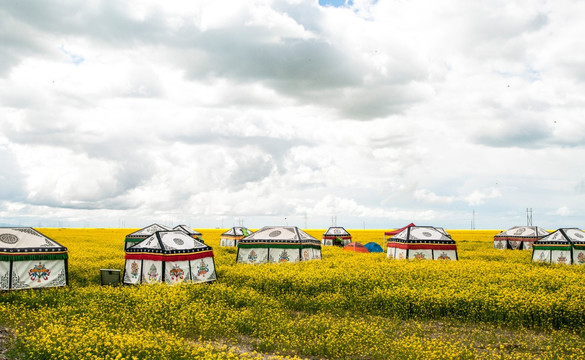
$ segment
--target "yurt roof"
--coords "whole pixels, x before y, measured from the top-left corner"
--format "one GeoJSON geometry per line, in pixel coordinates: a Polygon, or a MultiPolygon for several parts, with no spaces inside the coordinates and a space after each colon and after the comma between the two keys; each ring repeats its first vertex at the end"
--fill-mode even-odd
{"type": "Polygon", "coordinates": [[[272,244],[285,243],[302,244],[304,243],[320,245],[320,241],[316,239],[302,230],[295,226],[266,226],[252,234],[239,241],[239,244],[254,243],[261,243],[272,244]]]}
{"type": "Polygon", "coordinates": [[[188,235],[185,232],[177,230],[170,230],[168,231],[158,231],[130,248],[126,249],[126,252],[131,253],[139,252],[144,253],[174,254],[189,253],[212,250],[212,248],[188,235]]]}
{"type": "Polygon", "coordinates": [[[182,231],[188,234],[189,235],[194,235],[201,236],[202,234],[189,227],[186,225],[178,225],[174,227],[173,230],[177,230],[182,231]]]}
{"type": "Polygon", "coordinates": [[[580,244],[585,244],[585,233],[581,229],[575,228],[561,228],[538,240],[533,244],[538,245],[551,245],[553,244],[557,245],[573,244],[575,243],[580,244]]]}
{"type": "Polygon", "coordinates": [[[434,243],[451,244],[455,244],[455,241],[450,238],[452,237],[445,235],[444,231],[441,231],[431,226],[411,226],[413,227],[408,227],[399,233],[394,236],[389,240],[393,242],[416,243],[434,243]]]}
{"type": "Polygon", "coordinates": [[[158,231],[167,231],[172,230],[172,229],[166,226],[157,224],[155,223],[134,232],[126,236],[129,237],[145,237],[149,236],[158,231]]]}
{"type": "Polygon", "coordinates": [[[549,235],[549,232],[542,228],[537,226],[515,226],[494,236],[496,237],[519,238],[525,237],[530,238],[534,238],[549,235]]]}
{"type": "Polygon", "coordinates": [[[409,224],[399,229],[394,230],[385,232],[385,235],[388,236],[392,236],[397,234],[409,227],[415,226],[414,222],[409,224]]]}
{"type": "Polygon", "coordinates": [[[222,234],[223,235],[236,236],[248,236],[253,233],[251,231],[245,227],[233,227],[231,228],[222,234]]]}
{"type": "Polygon", "coordinates": [[[34,229],[29,227],[0,227],[0,252],[8,253],[19,252],[38,252],[42,253],[49,252],[59,252],[68,251],[65,247],[34,229]]]}
{"type": "Polygon", "coordinates": [[[331,227],[322,235],[325,236],[351,236],[349,232],[342,227],[331,227]]]}

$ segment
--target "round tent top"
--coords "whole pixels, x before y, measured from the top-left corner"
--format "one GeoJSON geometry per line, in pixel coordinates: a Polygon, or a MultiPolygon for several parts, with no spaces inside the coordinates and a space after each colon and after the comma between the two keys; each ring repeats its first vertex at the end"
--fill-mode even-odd
{"type": "Polygon", "coordinates": [[[167,231],[172,230],[172,229],[164,225],[160,225],[155,223],[134,232],[126,236],[129,237],[147,237],[158,231],[167,231]]]}
{"type": "Polygon", "coordinates": [[[376,252],[383,252],[383,248],[378,244],[374,242],[369,242],[364,245],[368,250],[368,251],[373,253],[376,252]]]}
{"type": "Polygon", "coordinates": [[[266,226],[248,236],[240,241],[240,243],[256,243],[260,242],[265,243],[315,243],[320,245],[320,241],[316,239],[302,230],[295,226],[266,226]]]}
{"type": "Polygon", "coordinates": [[[365,253],[369,253],[369,251],[363,244],[355,242],[351,242],[344,247],[343,250],[347,251],[365,253]]]}
{"type": "Polygon", "coordinates": [[[544,237],[534,242],[534,246],[545,245],[560,245],[581,244],[585,245],[585,232],[578,228],[560,228],[555,231],[544,237]]]}
{"type": "Polygon", "coordinates": [[[252,231],[245,227],[233,227],[220,235],[222,236],[248,236],[252,234],[252,231]]]}
{"type": "Polygon", "coordinates": [[[322,235],[325,236],[332,236],[336,237],[343,236],[351,236],[349,232],[342,227],[331,227],[322,235]]]}
{"type": "Polygon", "coordinates": [[[174,227],[173,230],[177,230],[182,231],[189,235],[201,236],[202,235],[201,233],[194,230],[186,225],[178,225],[174,227]]]}
{"type": "Polygon", "coordinates": [[[549,235],[549,232],[542,228],[537,226],[515,226],[498,234],[493,237],[496,238],[502,237],[509,238],[518,238],[519,240],[523,238],[538,238],[549,235]]]}
{"type": "Polygon", "coordinates": [[[389,242],[416,243],[455,244],[455,242],[444,230],[442,231],[432,226],[412,226],[406,228],[398,234],[389,239],[389,242]]]}
{"type": "Polygon", "coordinates": [[[68,250],[65,247],[44,235],[31,227],[0,227],[0,251],[8,253],[19,252],[41,252],[41,253],[58,251],[60,252],[68,250]]]}
{"type": "Polygon", "coordinates": [[[212,248],[182,231],[176,230],[170,230],[168,231],[158,231],[130,248],[126,249],[126,253],[146,253],[169,254],[184,254],[196,252],[213,250],[212,248]]]}

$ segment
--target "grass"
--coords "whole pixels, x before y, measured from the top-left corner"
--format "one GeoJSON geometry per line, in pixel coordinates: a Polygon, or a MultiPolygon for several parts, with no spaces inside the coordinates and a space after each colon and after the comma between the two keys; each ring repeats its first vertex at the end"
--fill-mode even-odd
{"type": "MultiPolygon", "coordinates": [[[[48,236],[68,247],[70,252],[70,287],[58,289],[7,292],[0,295],[0,325],[13,329],[8,355],[22,359],[146,359],[237,358],[434,359],[518,358],[523,359],[585,358],[584,331],[585,315],[582,311],[584,267],[535,264],[530,261],[530,251],[493,250],[492,240],[495,230],[449,231],[457,242],[460,262],[388,260],[384,254],[353,254],[331,247],[323,247],[323,260],[292,264],[274,264],[255,266],[235,263],[236,249],[219,247],[219,236],[223,230],[200,229],[206,242],[214,248],[218,281],[210,285],[203,284],[179,286],[156,285],[107,287],[100,286],[99,268],[124,269],[123,238],[134,229],[38,229],[48,236]]],[[[383,243],[383,230],[349,230],[357,241],[383,243]]],[[[324,230],[307,231],[319,239],[324,230]]]]}

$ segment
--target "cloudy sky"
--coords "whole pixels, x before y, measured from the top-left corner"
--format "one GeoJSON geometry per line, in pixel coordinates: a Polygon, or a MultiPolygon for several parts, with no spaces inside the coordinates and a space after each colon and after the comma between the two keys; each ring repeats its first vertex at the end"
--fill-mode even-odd
{"type": "Polygon", "coordinates": [[[527,0],[365,1],[282,0],[122,1],[0,0],[0,224],[29,226],[140,227],[156,222],[171,225],[182,223],[198,228],[289,224],[311,228],[327,228],[333,220],[347,228],[397,228],[409,222],[453,229],[470,229],[473,218],[477,229],[501,229],[526,224],[526,208],[533,208],[533,224],[552,229],[564,226],[585,227],[585,21],[585,2],[527,0]]]}

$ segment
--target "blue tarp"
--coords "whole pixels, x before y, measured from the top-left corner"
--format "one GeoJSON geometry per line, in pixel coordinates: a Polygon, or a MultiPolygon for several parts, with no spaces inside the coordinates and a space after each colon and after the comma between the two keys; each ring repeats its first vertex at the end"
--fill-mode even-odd
{"type": "Polygon", "coordinates": [[[383,251],[382,247],[378,244],[374,242],[370,242],[366,244],[365,243],[365,247],[371,252],[383,252],[383,251]]]}

